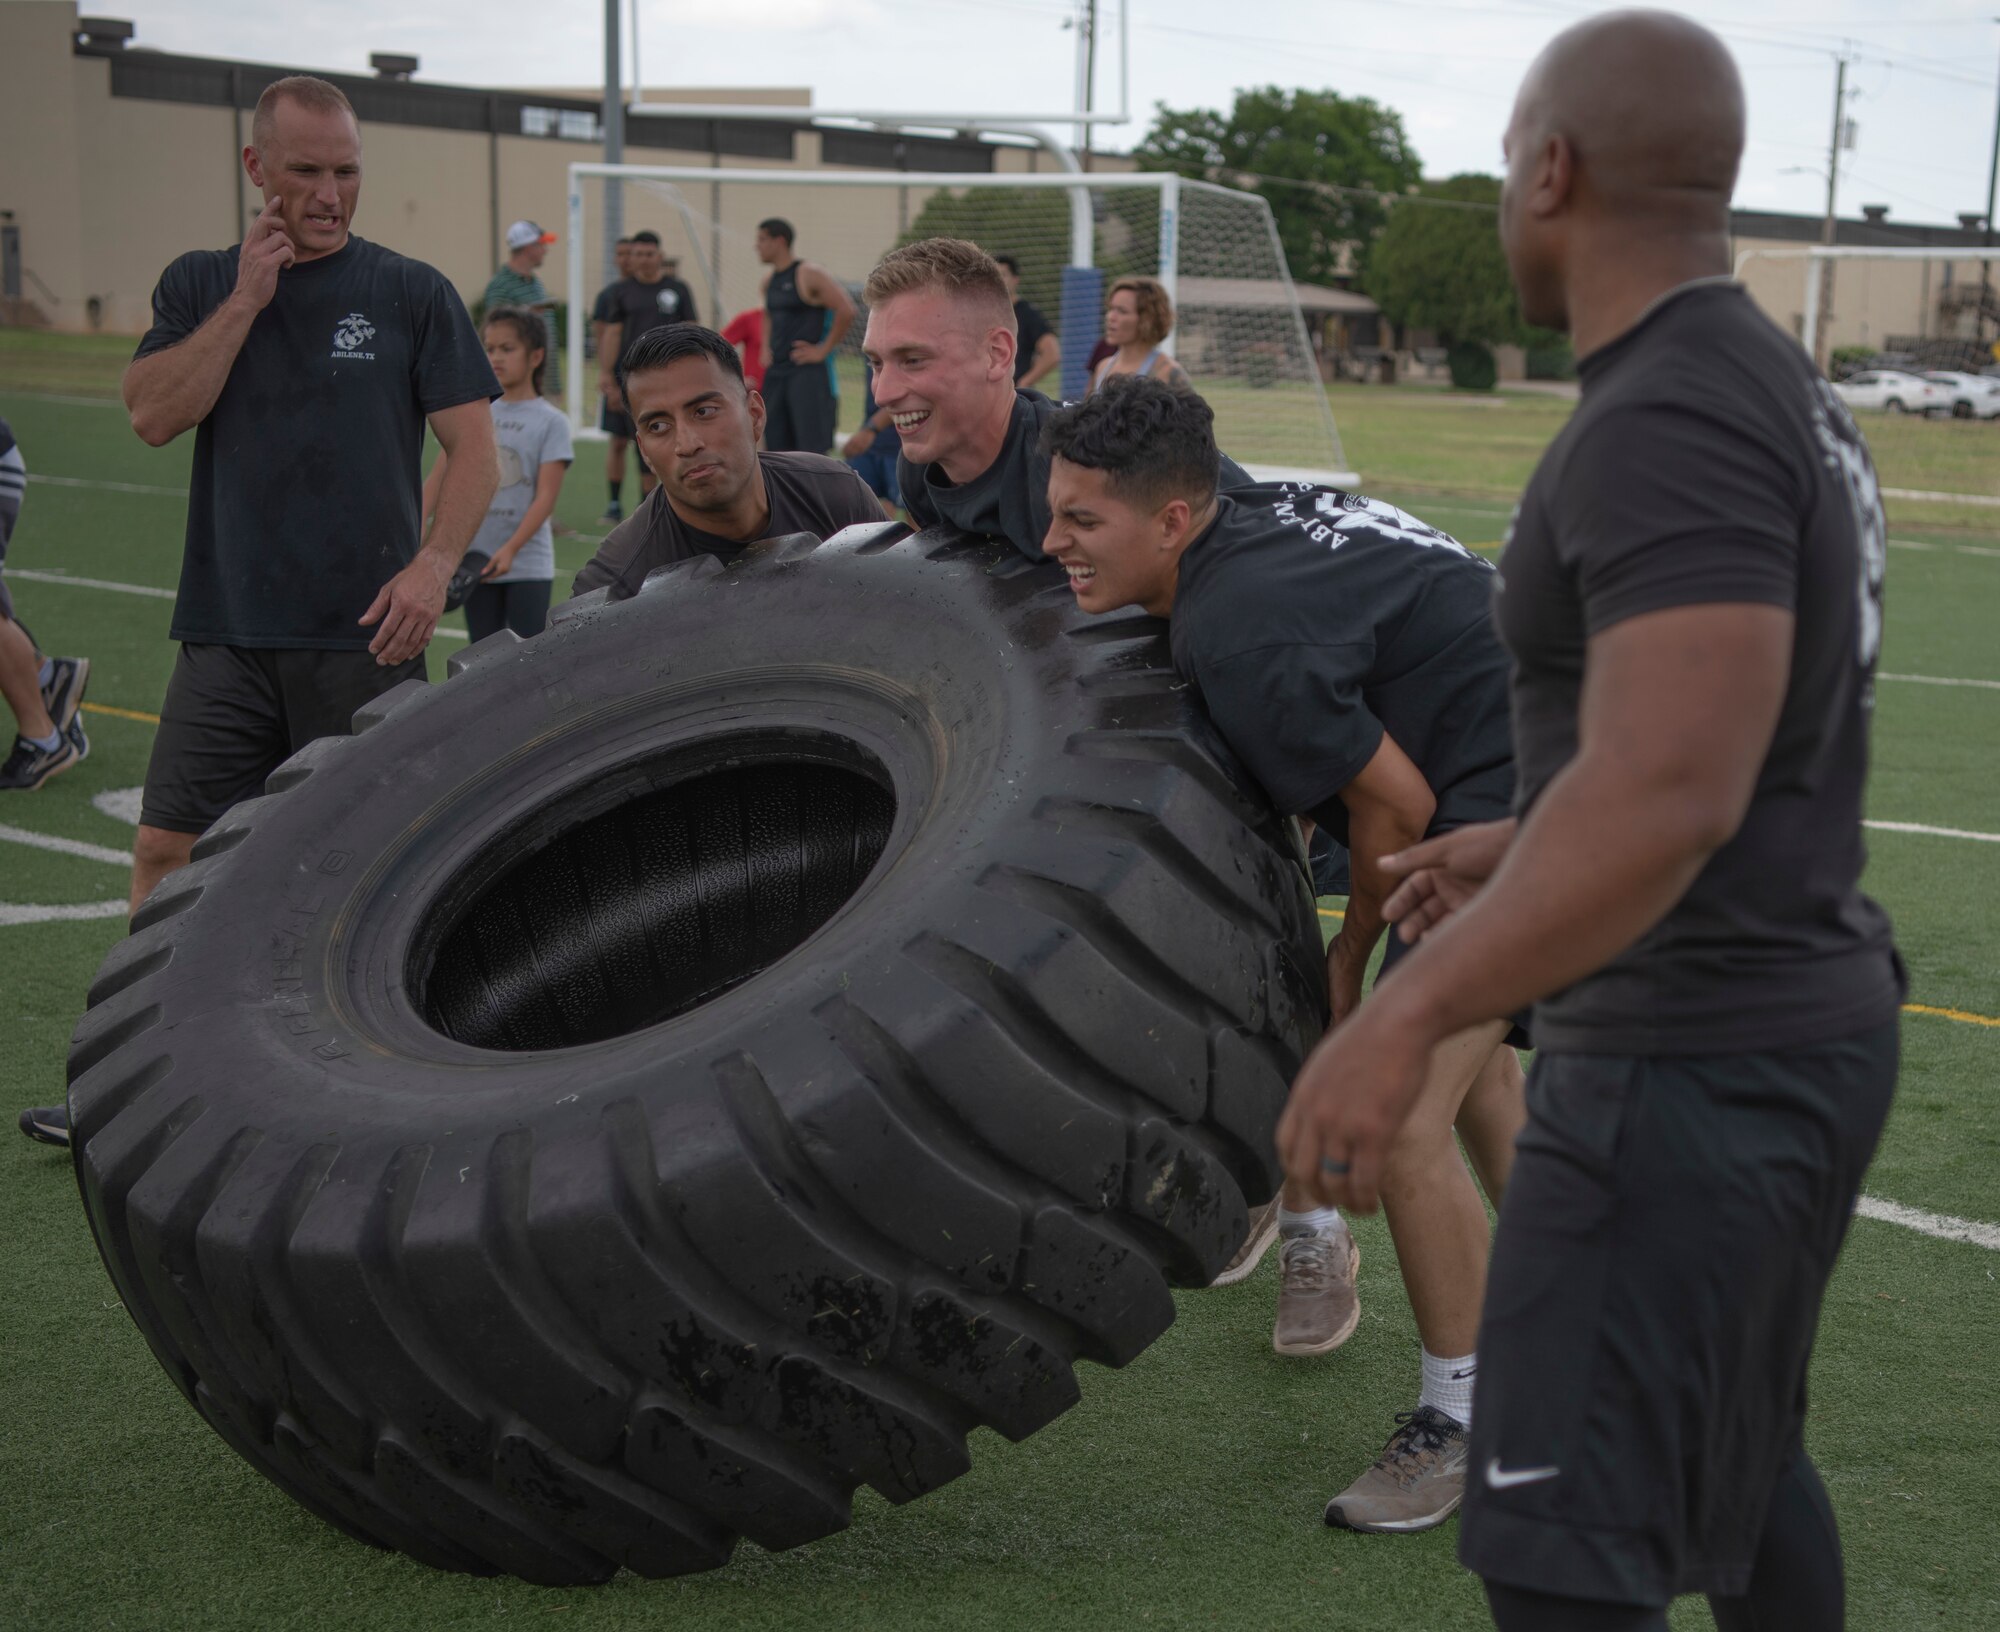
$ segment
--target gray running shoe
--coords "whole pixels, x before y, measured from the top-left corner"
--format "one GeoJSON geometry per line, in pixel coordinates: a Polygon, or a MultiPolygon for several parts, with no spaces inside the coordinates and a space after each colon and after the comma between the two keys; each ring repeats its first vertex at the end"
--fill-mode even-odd
{"type": "Polygon", "coordinates": [[[1245,1239],[1235,1256],[1210,1284],[1216,1287],[1236,1284],[1248,1278],[1256,1269],[1277,1236],[1280,1198],[1274,1197],[1268,1204],[1251,1212],[1245,1239]]]}
{"type": "Polygon", "coordinates": [[[1464,1492],[1468,1434],[1456,1420],[1429,1406],[1419,1406],[1414,1412],[1397,1414],[1397,1429],[1372,1467],[1327,1505],[1324,1519],[1329,1526],[1367,1533],[1411,1533],[1427,1530],[1444,1522],[1459,1506],[1464,1492]]]}
{"type": "Polygon", "coordinates": [[[86,690],[91,666],[87,658],[56,657],[51,659],[51,673],[49,683],[40,689],[43,703],[58,730],[66,733],[75,720],[86,690]]]}
{"type": "Polygon", "coordinates": [[[79,762],[81,757],[76,744],[67,733],[62,733],[55,749],[44,749],[17,735],[12,751],[0,768],[0,790],[32,791],[39,788],[51,777],[79,762]]]}
{"type": "Polygon", "coordinates": [[[1358,1325],[1358,1248],[1344,1219],[1332,1233],[1290,1237],[1283,1242],[1280,1253],[1281,1283],[1272,1344],[1278,1354],[1309,1357],[1333,1351],[1350,1337],[1358,1325]]]}

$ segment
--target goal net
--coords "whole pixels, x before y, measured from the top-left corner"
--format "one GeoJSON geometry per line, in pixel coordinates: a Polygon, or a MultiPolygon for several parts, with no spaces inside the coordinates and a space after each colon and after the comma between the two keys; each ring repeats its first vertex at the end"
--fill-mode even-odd
{"type": "MultiPolygon", "coordinates": [[[[1081,396],[1090,352],[1100,337],[1106,293],[1117,277],[1141,273],[1161,280],[1175,303],[1176,326],[1165,344],[1215,411],[1219,445],[1256,475],[1354,485],[1322,382],[1318,346],[1299,303],[1268,206],[1258,196],[1170,175],[1006,175],[573,164],[566,241],[570,353],[582,353],[594,294],[615,277],[610,250],[619,234],[651,229],[695,296],[701,320],[720,328],[734,315],[761,304],[762,267],[753,250],[758,221],[776,216],[794,225],[796,254],[825,268],[856,297],[876,261],[897,245],[930,236],[959,236],[1019,262],[1022,297],[1041,311],[1061,340],[1062,366],[1036,386],[1052,398],[1081,396]]],[[[842,432],[859,424],[864,377],[860,351],[865,312],[833,361],[842,432]]],[[[575,429],[588,435],[596,424],[596,370],[568,370],[568,411],[575,429]]]]}

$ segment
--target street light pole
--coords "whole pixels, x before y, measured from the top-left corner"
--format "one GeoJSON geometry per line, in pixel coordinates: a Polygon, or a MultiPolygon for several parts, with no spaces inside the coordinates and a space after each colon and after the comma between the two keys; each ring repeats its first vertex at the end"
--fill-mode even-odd
{"type": "MultiPolygon", "coordinates": [[[[1996,99],[1994,133],[1989,168],[1989,183],[1983,237],[1984,246],[1990,250],[1995,242],[1996,185],[2000,183],[2000,76],[1996,76],[1996,99]]],[[[1994,304],[1990,276],[1991,259],[1983,259],[1981,265],[1982,310],[1980,314],[1980,331],[1983,336],[1985,308],[1994,304]]],[[[2000,17],[1994,17],[1995,24],[2000,24],[2000,17]]]]}
{"type": "MultiPolygon", "coordinates": [[[[1821,239],[1822,245],[1831,246],[1835,243],[1837,226],[1836,207],[1839,157],[1845,125],[1845,82],[1848,60],[1844,50],[1838,60],[1827,176],[1826,204],[1821,239]]],[[[1825,371],[1829,362],[1827,339],[1832,317],[1834,274],[1834,259],[1829,257],[1822,261],[1818,302],[1811,333],[1804,336],[1815,364],[1825,371]]]]}
{"type": "MultiPolygon", "coordinates": [[[[606,165],[624,163],[624,97],[620,61],[620,0],[604,0],[604,87],[602,114],[604,161],[606,165]]],[[[604,181],[603,235],[601,273],[608,277],[616,262],[616,244],[624,235],[622,208],[622,182],[612,176],[604,181]]],[[[585,300],[588,291],[571,290],[571,301],[585,300]]]]}

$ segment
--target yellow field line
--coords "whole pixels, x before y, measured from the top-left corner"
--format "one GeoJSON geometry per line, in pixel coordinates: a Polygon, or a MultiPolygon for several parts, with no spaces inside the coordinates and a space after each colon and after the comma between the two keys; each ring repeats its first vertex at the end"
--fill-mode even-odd
{"type": "MultiPolygon", "coordinates": [[[[1996,1029],[2000,1029],[2000,1017],[1983,1015],[1958,1009],[1913,1003],[1903,1005],[1903,1012],[1938,1017],[1961,1023],[1996,1029]]],[[[1342,919],[1345,915],[1336,909],[1318,908],[1321,918],[1342,919]]]]}
{"type": "Polygon", "coordinates": [[[1907,1003],[1903,1006],[1904,1012],[1940,1017],[1961,1023],[2000,1029],[2000,1017],[1988,1016],[1956,1009],[1912,1003],[1907,1003]]]}
{"type": "Polygon", "coordinates": [[[156,725],[160,723],[160,717],[155,714],[140,712],[107,705],[84,703],[80,707],[86,712],[128,719],[156,725]]]}
{"type": "Polygon", "coordinates": [[[1318,908],[1319,915],[1323,918],[1328,918],[1338,921],[1344,920],[1344,913],[1337,909],[1318,908]]]}

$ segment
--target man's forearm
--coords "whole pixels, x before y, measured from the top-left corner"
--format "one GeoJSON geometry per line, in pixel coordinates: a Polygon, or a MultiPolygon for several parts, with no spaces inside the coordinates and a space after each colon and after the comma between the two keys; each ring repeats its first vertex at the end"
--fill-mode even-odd
{"type": "Polygon", "coordinates": [[[476,451],[466,451],[450,457],[438,496],[435,520],[422,549],[449,572],[457,567],[483,519],[498,485],[498,460],[490,447],[476,451]]]}
{"type": "Polygon", "coordinates": [[[1423,825],[1384,805],[1364,805],[1349,814],[1350,889],[1341,925],[1331,949],[1333,979],[1345,983],[1350,1000],[1358,998],[1368,961],[1387,926],[1383,908],[1398,881],[1381,868],[1380,859],[1423,839],[1423,825]]]}
{"type": "Polygon", "coordinates": [[[1550,783],[1490,881],[1470,903],[1422,938],[1426,954],[1376,1000],[1397,1003],[1426,1031],[1440,1037],[1516,1011],[1567,987],[1611,961],[1662,919],[1683,896],[1721,841],[1701,812],[1666,790],[1632,782],[1629,775],[1580,756],[1550,783]]]}
{"type": "Polygon", "coordinates": [[[133,428],[148,445],[161,446],[200,423],[213,409],[258,312],[231,295],[185,341],[135,361],[127,368],[121,388],[133,428]]]}

